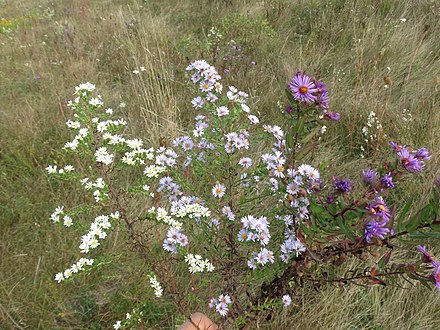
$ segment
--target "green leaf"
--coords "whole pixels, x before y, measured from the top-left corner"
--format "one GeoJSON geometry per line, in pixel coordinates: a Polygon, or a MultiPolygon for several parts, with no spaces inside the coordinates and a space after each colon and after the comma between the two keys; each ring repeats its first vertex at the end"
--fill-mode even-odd
{"type": "Polygon", "coordinates": [[[294,143],[293,140],[293,135],[291,134],[286,134],[286,142],[287,148],[291,149],[292,148],[294,143]]]}
{"type": "Polygon", "coordinates": [[[321,128],[319,127],[315,127],[312,131],[301,140],[301,143],[304,144],[308,143],[311,139],[312,140],[315,135],[319,132],[320,132],[321,128]]]}
{"type": "Polygon", "coordinates": [[[410,198],[403,208],[401,213],[400,214],[398,219],[397,220],[396,228],[400,231],[402,230],[402,225],[406,216],[412,205],[414,200],[413,198],[410,198]]]}
{"type": "Polygon", "coordinates": [[[304,115],[300,120],[296,122],[296,124],[294,128],[294,132],[299,135],[301,134],[304,128],[305,119],[306,119],[304,115]]]}
{"type": "Polygon", "coordinates": [[[308,146],[304,147],[298,152],[296,156],[296,160],[301,160],[303,158],[316,147],[316,143],[310,143],[308,146]]]}
{"type": "Polygon", "coordinates": [[[440,233],[434,232],[412,232],[414,233],[409,233],[408,237],[409,236],[411,238],[416,238],[420,239],[427,238],[440,238],[440,233]]]}
{"type": "Polygon", "coordinates": [[[296,103],[296,102],[293,97],[292,93],[289,88],[286,88],[285,90],[287,98],[293,107],[296,103]]]}

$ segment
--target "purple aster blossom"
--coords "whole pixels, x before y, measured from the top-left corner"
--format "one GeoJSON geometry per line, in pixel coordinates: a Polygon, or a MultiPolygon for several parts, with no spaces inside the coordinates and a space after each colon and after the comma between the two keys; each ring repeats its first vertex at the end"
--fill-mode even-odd
{"type": "Polygon", "coordinates": [[[431,263],[436,262],[434,256],[430,253],[429,253],[425,247],[426,246],[418,245],[417,247],[418,249],[423,255],[422,261],[427,263],[431,263]]]}
{"type": "Polygon", "coordinates": [[[368,222],[365,227],[365,238],[368,243],[370,243],[373,236],[376,236],[382,239],[384,239],[385,235],[391,233],[391,229],[383,227],[388,223],[385,220],[377,222],[375,221],[368,222]]]}
{"type": "Polygon", "coordinates": [[[293,94],[294,99],[299,101],[308,103],[313,102],[317,99],[312,93],[319,92],[315,84],[310,77],[304,74],[303,72],[299,71],[290,82],[288,86],[293,94]]]}
{"type": "Polygon", "coordinates": [[[192,104],[195,109],[201,108],[205,102],[204,101],[200,96],[193,98],[193,100],[191,102],[192,104]]]}
{"type": "Polygon", "coordinates": [[[418,158],[411,154],[409,150],[406,148],[402,148],[401,150],[396,153],[399,157],[401,161],[402,166],[409,172],[418,173],[422,171],[424,166],[423,162],[418,158]]]}
{"type": "Polygon", "coordinates": [[[350,181],[349,179],[339,179],[341,180],[337,180],[334,184],[335,188],[343,193],[345,193],[351,190],[350,181]]]}
{"type": "Polygon", "coordinates": [[[327,204],[332,204],[334,203],[336,199],[335,200],[335,196],[331,195],[328,195],[326,199],[327,204]]]}
{"type": "Polygon", "coordinates": [[[397,152],[399,152],[405,148],[406,148],[405,146],[401,145],[400,145],[397,143],[393,141],[389,142],[389,145],[397,152]]]}
{"type": "Polygon", "coordinates": [[[374,187],[378,180],[378,173],[375,171],[371,169],[367,169],[367,170],[362,171],[362,181],[366,184],[374,187]]]}
{"type": "Polygon", "coordinates": [[[440,263],[436,262],[432,265],[434,265],[434,274],[433,274],[437,289],[440,291],[440,263]]]}
{"type": "Polygon", "coordinates": [[[288,114],[291,114],[293,111],[293,107],[291,105],[287,105],[285,108],[285,112],[288,114]]]}
{"type": "Polygon", "coordinates": [[[391,172],[387,174],[380,180],[381,187],[385,189],[390,188],[395,188],[395,184],[392,180],[391,172]]]}
{"type": "Polygon", "coordinates": [[[335,121],[339,121],[340,119],[340,114],[337,112],[335,112],[325,111],[324,114],[326,117],[330,119],[335,121]]]}
{"type": "Polygon", "coordinates": [[[319,80],[316,84],[316,88],[318,89],[319,96],[318,94],[318,102],[317,102],[320,107],[324,109],[328,109],[330,106],[330,99],[329,101],[328,91],[324,83],[320,81],[319,80]]]}
{"type": "Polygon", "coordinates": [[[429,253],[425,247],[421,245],[418,245],[418,249],[422,252],[423,256],[422,261],[427,263],[428,262],[432,264],[434,268],[434,272],[433,275],[437,289],[440,291],[440,263],[435,259],[433,255],[429,253]]]}
{"type": "Polygon", "coordinates": [[[375,198],[375,202],[372,203],[367,206],[367,210],[369,211],[371,216],[376,217],[382,219],[385,223],[386,224],[390,219],[390,212],[387,206],[383,200],[381,196],[375,198]]]}
{"type": "Polygon", "coordinates": [[[424,160],[429,160],[431,157],[428,150],[425,148],[420,148],[414,152],[414,156],[419,159],[424,160]]]}

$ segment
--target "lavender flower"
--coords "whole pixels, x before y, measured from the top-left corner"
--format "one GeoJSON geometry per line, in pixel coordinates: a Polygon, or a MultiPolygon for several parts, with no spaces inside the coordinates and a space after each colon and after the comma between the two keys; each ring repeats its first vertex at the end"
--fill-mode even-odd
{"type": "Polygon", "coordinates": [[[391,233],[391,229],[383,227],[387,224],[387,221],[383,220],[378,222],[374,221],[368,222],[365,227],[365,238],[368,243],[370,243],[372,238],[372,237],[376,236],[382,239],[389,233],[391,233]]]}
{"type": "Polygon", "coordinates": [[[390,142],[389,143],[389,144],[396,152],[400,152],[402,149],[407,148],[405,146],[397,144],[396,142],[392,141],[390,142]]]}
{"type": "Polygon", "coordinates": [[[289,84],[289,87],[293,94],[294,99],[299,101],[308,103],[313,102],[317,99],[312,93],[319,92],[315,84],[310,77],[304,74],[303,72],[299,71],[294,77],[289,84]]]}
{"type": "Polygon", "coordinates": [[[326,111],[325,110],[324,115],[331,120],[338,121],[340,120],[340,114],[337,112],[332,112],[326,111]]]}
{"type": "Polygon", "coordinates": [[[368,170],[362,171],[362,181],[366,184],[374,187],[377,182],[378,178],[378,173],[375,171],[371,169],[366,169],[368,170]]]}
{"type": "Polygon", "coordinates": [[[395,184],[392,180],[391,172],[387,174],[380,180],[381,187],[385,189],[390,188],[395,188],[395,184]]]}
{"type": "Polygon", "coordinates": [[[334,184],[335,188],[343,193],[345,193],[351,190],[350,181],[349,179],[340,179],[342,180],[337,180],[334,184]]]}
{"type": "Polygon", "coordinates": [[[387,206],[383,200],[381,196],[375,198],[375,202],[370,204],[367,206],[367,210],[369,211],[371,216],[381,219],[385,221],[385,225],[390,219],[390,212],[387,206]]]}
{"type": "Polygon", "coordinates": [[[328,91],[324,83],[320,81],[316,83],[316,86],[318,90],[319,95],[318,96],[318,106],[319,106],[324,109],[328,109],[330,106],[330,102],[328,94],[328,91]]]}
{"type": "Polygon", "coordinates": [[[406,148],[402,148],[401,151],[397,152],[397,154],[399,157],[401,161],[402,166],[407,170],[410,172],[417,173],[421,172],[423,169],[424,165],[423,161],[411,154],[409,150],[406,148]]]}
{"type": "Polygon", "coordinates": [[[418,249],[422,252],[423,256],[422,262],[429,262],[433,265],[434,269],[434,271],[433,275],[437,289],[440,291],[440,263],[435,259],[433,255],[429,253],[425,247],[421,245],[418,245],[418,249]]]}
{"type": "Polygon", "coordinates": [[[422,251],[423,256],[422,261],[424,262],[431,263],[435,262],[435,260],[434,256],[430,253],[429,253],[425,247],[426,246],[418,245],[417,248],[418,248],[421,253],[422,251]]]}
{"type": "Polygon", "coordinates": [[[422,160],[429,160],[431,157],[428,150],[425,148],[420,148],[414,152],[415,157],[422,160]]]}

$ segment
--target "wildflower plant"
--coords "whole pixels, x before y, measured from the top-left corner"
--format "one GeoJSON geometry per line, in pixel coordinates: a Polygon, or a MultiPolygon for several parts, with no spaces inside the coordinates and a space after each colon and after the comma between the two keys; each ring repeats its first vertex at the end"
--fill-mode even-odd
{"type": "MultiPolygon", "coordinates": [[[[165,299],[171,301],[180,315],[189,315],[196,308],[204,308],[205,313],[216,312],[219,325],[250,325],[261,312],[293,306],[298,288],[309,283],[317,287],[326,283],[374,285],[393,281],[394,276],[404,276],[427,283],[431,281],[439,286],[439,264],[432,256],[428,261],[434,268],[434,275],[427,273],[420,262],[392,263],[393,252],[409,247],[395,239],[437,235],[439,220],[438,190],[433,190],[431,200],[417,216],[407,217],[411,202],[400,211],[386,201],[390,189],[397,189],[399,181],[423,171],[430,156],[425,148],[413,150],[391,142],[396,161],[383,174],[366,168],[359,178],[329,178],[323,165],[306,163],[307,157],[317,145],[323,127],[341,119],[340,114],[331,110],[328,90],[326,84],[298,71],[285,89],[290,109],[288,122],[283,126],[264,124],[248,102],[248,94],[232,86],[224,86],[216,69],[204,60],[191,62],[186,70],[190,84],[195,84],[197,93],[190,102],[196,113],[194,127],[187,135],[175,137],[169,146],[147,147],[142,139],[128,137],[123,130],[128,122],[113,117],[113,110],[105,107],[101,97],[95,94],[95,86],[87,82],[76,87],[74,100],[68,103],[73,113],[67,124],[74,137],[62,149],[81,158],[80,167],[48,165],[47,171],[50,176],[79,183],[90,195],[91,208],[87,209],[92,221],[85,228],[79,247],[79,254],[93,257],[81,258],[54,275],[57,282],[77,277],[84,268],[92,269],[100,258],[101,243],[110,238],[113,227],[123,228],[129,243],[144,262],[138,267],[146,268],[150,299],[165,299]],[[339,276],[336,268],[350,258],[358,258],[365,263],[349,275],[339,276]],[[378,249],[382,255],[377,261],[364,261],[369,253],[378,249]],[[137,205],[136,210],[128,210],[127,205],[137,205]]],[[[59,205],[50,217],[51,221],[69,227],[76,222],[73,211],[59,205]]],[[[124,327],[128,322],[128,316],[125,321],[116,321],[114,328],[124,327]]]]}

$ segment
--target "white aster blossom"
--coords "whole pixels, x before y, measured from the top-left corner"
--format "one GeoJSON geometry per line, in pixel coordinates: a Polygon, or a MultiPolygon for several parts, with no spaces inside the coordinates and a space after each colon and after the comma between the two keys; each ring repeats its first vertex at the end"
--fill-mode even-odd
{"type": "Polygon", "coordinates": [[[189,269],[189,272],[193,274],[197,272],[204,272],[205,270],[208,272],[212,272],[215,268],[211,262],[207,259],[203,260],[203,258],[199,255],[189,254],[185,256],[185,261],[188,265],[189,269]]]}
{"type": "Polygon", "coordinates": [[[163,294],[163,289],[157,279],[156,276],[152,275],[149,276],[150,285],[154,290],[154,295],[155,293],[156,297],[161,297],[163,294]]]}

